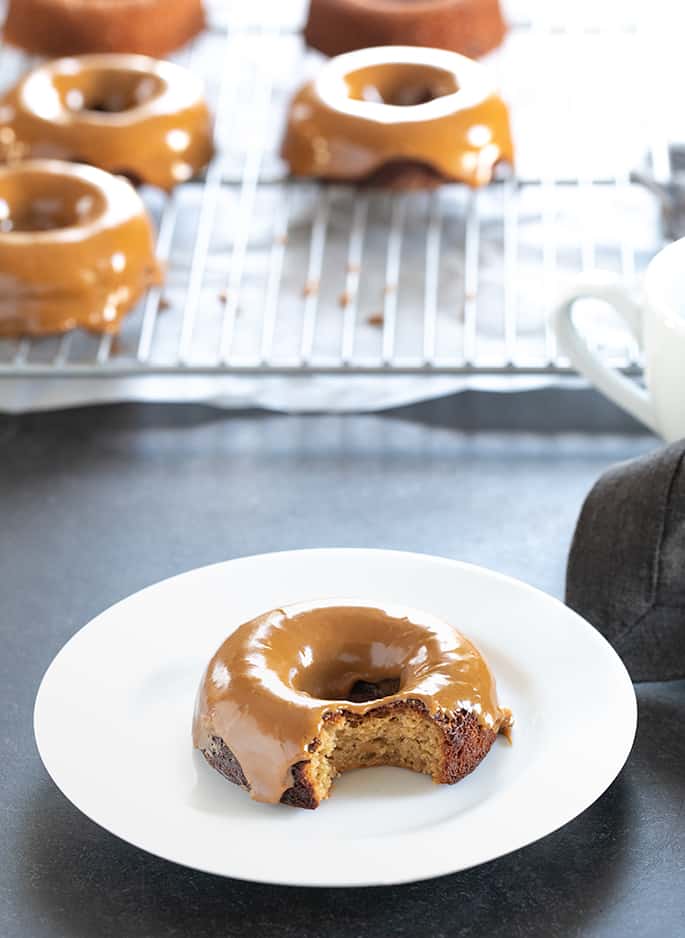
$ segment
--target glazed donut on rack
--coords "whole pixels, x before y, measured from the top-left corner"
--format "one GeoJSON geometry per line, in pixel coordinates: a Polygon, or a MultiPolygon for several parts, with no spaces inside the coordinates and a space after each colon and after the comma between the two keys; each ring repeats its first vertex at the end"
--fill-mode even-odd
{"type": "Polygon", "coordinates": [[[304,35],[308,45],[330,56],[377,45],[417,45],[451,50],[475,58],[485,55],[501,43],[506,33],[506,26],[498,0],[311,0],[304,35]]]}
{"type": "Polygon", "coordinates": [[[129,182],[94,167],[39,159],[0,168],[0,336],[36,336],[61,333],[79,326],[99,333],[117,333],[123,318],[148,286],[161,281],[161,273],[155,257],[152,225],[139,197],[129,182]]]}
{"type": "Polygon", "coordinates": [[[69,0],[10,0],[3,32],[5,40],[29,52],[49,56],[59,56],[91,52],[130,52],[162,57],[186,43],[205,27],[205,18],[202,0],[69,0]]]}
{"type": "Polygon", "coordinates": [[[199,689],[193,723],[193,742],[211,766],[235,784],[247,789],[255,800],[315,809],[328,796],[333,779],[346,770],[376,765],[394,765],[430,775],[436,783],[455,783],[475,769],[486,756],[499,732],[509,735],[511,712],[499,706],[494,677],[476,647],[452,626],[428,614],[401,607],[384,607],[352,600],[331,600],[280,607],[245,623],[226,639],[208,664],[199,689]]]}
{"type": "Polygon", "coordinates": [[[475,187],[489,183],[499,163],[513,164],[514,153],[507,107],[496,91],[485,67],[456,53],[429,48],[384,46],[356,51],[333,58],[323,66],[316,78],[299,90],[291,103],[282,151],[293,175],[339,181],[364,181],[401,188],[436,185],[444,181],[459,181],[475,187]]]}
{"type": "Polygon", "coordinates": [[[204,99],[201,82],[185,69],[175,64],[137,55],[103,53],[58,59],[40,65],[24,76],[0,102],[0,112],[3,134],[0,144],[6,161],[15,158],[54,158],[88,163],[167,190],[197,174],[209,161],[213,152],[210,115],[204,99]]]}

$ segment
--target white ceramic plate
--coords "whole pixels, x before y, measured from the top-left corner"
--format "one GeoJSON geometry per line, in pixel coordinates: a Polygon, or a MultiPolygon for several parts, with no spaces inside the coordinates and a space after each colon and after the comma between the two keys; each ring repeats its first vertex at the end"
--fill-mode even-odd
{"type": "Polygon", "coordinates": [[[249,557],[193,571],[150,587],[110,608],[77,633],[57,655],[40,685],[35,708],[35,735],[44,765],[60,789],[85,814],[113,834],[156,855],[205,871],[255,881],[302,885],[365,885],[411,881],[461,870],[529,844],[571,820],[598,798],[618,773],[630,752],[636,725],[636,701],[629,677],[617,655],[593,628],[558,601],[519,582],[480,568],[426,555],[374,550],[306,550],[249,557]],[[190,730],[195,693],[207,660],[232,629],[259,613],[282,604],[332,596],[358,597],[382,604],[390,601],[429,611],[453,623],[478,644],[496,674],[501,704],[511,707],[516,719],[512,746],[500,737],[480,768],[456,786],[436,786],[427,778],[401,769],[373,768],[350,773],[337,781],[330,799],[314,812],[257,803],[213,771],[191,747],[190,730]]]}

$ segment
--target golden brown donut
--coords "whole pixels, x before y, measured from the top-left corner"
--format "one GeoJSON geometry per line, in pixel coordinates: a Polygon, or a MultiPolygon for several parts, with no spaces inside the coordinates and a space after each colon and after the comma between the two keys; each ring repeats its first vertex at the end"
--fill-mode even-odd
{"type": "Polygon", "coordinates": [[[207,164],[212,155],[211,119],[203,96],[201,82],[181,66],[143,56],[111,53],[77,56],[50,61],[29,72],[0,102],[0,157],[3,149],[5,159],[46,157],[85,162],[167,190],[191,177],[207,164]]]}
{"type": "Polygon", "coordinates": [[[309,12],[304,34],[308,45],[330,56],[368,47],[383,45],[415,45],[447,49],[474,58],[482,56],[499,45],[506,34],[506,25],[502,15],[499,0],[310,0],[309,12]]]}
{"type": "Polygon", "coordinates": [[[86,0],[10,0],[3,34],[5,40],[30,52],[50,56],[59,56],[92,52],[127,52],[163,57],[187,42],[205,27],[205,19],[202,0],[86,0]]]}
{"type": "Polygon", "coordinates": [[[450,625],[424,613],[397,607],[382,609],[357,601],[333,600],[277,608],[242,625],[223,643],[209,663],[199,689],[193,723],[193,741],[210,765],[231,781],[247,789],[255,800],[315,809],[328,795],[334,776],[350,769],[376,765],[395,765],[430,775],[436,783],[455,783],[475,769],[489,751],[499,731],[508,734],[512,714],[499,707],[494,678],[477,648],[450,625]]]}
{"type": "Polygon", "coordinates": [[[428,183],[443,180],[460,181],[476,187],[490,182],[498,162],[513,163],[514,154],[507,107],[495,91],[486,68],[456,53],[436,49],[385,46],[361,50],[335,57],[325,64],[315,79],[300,89],[291,103],[282,152],[293,175],[341,181],[384,180],[384,174],[400,166],[400,185],[406,169],[422,171],[428,183]]]}
{"type": "Polygon", "coordinates": [[[93,167],[47,160],[29,161],[0,169],[0,336],[40,335],[64,332],[79,326],[100,333],[116,333],[122,320],[148,286],[162,279],[154,252],[153,229],[139,196],[126,180],[93,167]]]}

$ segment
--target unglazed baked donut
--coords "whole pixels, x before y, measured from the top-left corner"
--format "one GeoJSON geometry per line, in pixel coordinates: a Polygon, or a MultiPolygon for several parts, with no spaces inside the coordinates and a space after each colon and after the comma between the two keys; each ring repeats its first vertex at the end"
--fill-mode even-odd
{"type": "Polygon", "coordinates": [[[506,33],[506,25],[501,12],[499,0],[310,0],[309,14],[304,33],[307,44],[330,56],[377,45],[416,45],[452,50],[476,59],[500,45],[506,33]]]}
{"type": "Polygon", "coordinates": [[[455,783],[475,769],[487,754],[499,732],[508,732],[512,714],[498,705],[494,678],[476,647],[451,626],[427,614],[401,608],[380,609],[364,603],[335,601],[278,608],[240,626],[221,646],[210,661],[200,684],[193,721],[193,741],[209,764],[233,782],[247,789],[255,800],[315,809],[328,795],[334,777],[348,769],[377,765],[394,765],[430,775],[436,783],[455,783]]]}
{"type": "Polygon", "coordinates": [[[345,181],[387,182],[387,174],[399,166],[402,172],[393,179],[402,186],[405,169],[410,169],[413,183],[418,170],[426,183],[449,180],[480,186],[491,181],[495,166],[501,161],[513,163],[513,150],[507,106],[495,92],[489,74],[481,65],[456,53],[433,49],[388,46],[361,50],[336,57],[324,65],[317,77],[298,91],[291,104],[282,151],[293,175],[345,181]]]}
{"type": "Polygon", "coordinates": [[[212,155],[211,119],[203,96],[201,82],[185,69],[177,65],[143,56],[118,54],[95,54],[53,60],[29,72],[0,102],[0,110],[5,158],[55,158],[90,163],[112,172],[130,175],[136,180],[167,189],[190,178],[206,165],[212,155]]]}
{"type": "Polygon", "coordinates": [[[152,226],[139,197],[128,181],[93,167],[47,160],[23,162],[9,167],[0,167],[0,336],[40,335],[63,332],[79,326],[96,332],[111,333],[118,331],[122,319],[149,285],[160,281],[160,270],[155,258],[152,226]]]}
{"type": "Polygon", "coordinates": [[[188,41],[204,28],[205,22],[202,0],[78,0],[10,0],[3,34],[6,41],[33,53],[55,56],[92,52],[129,52],[163,57],[188,41]]]}

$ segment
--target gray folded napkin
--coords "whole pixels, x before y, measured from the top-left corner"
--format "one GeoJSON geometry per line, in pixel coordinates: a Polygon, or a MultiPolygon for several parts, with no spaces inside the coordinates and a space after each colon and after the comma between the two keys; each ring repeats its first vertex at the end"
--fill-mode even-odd
{"type": "Polygon", "coordinates": [[[566,602],[602,632],[622,658],[634,681],[666,680],[685,677],[685,439],[655,453],[613,467],[598,480],[585,501],[575,531],[567,568],[566,602]]]}

